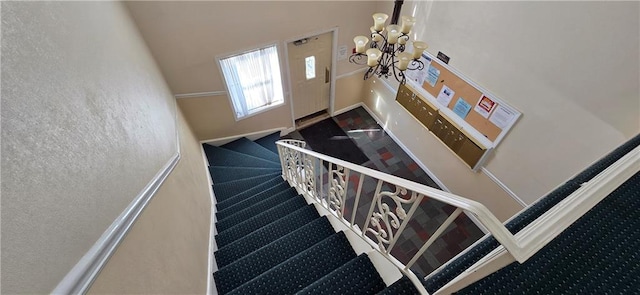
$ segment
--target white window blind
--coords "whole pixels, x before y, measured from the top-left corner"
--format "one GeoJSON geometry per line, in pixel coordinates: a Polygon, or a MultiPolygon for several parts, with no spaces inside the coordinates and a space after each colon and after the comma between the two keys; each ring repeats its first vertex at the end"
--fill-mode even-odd
{"type": "Polygon", "coordinates": [[[222,58],[219,61],[231,100],[236,113],[236,118],[239,119],[254,113],[267,109],[272,106],[278,105],[284,102],[279,62],[276,45],[240,54],[222,58]]]}

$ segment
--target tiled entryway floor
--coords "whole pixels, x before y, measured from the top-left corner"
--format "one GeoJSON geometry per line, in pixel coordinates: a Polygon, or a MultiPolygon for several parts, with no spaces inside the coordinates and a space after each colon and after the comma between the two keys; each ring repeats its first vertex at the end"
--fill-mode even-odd
{"type": "MultiPolygon", "coordinates": [[[[439,189],[438,185],[428,176],[376,122],[364,108],[360,107],[333,117],[336,122],[364,153],[370,159],[363,166],[403,178],[435,188],[439,189]]],[[[442,223],[456,208],[435,200],[425,197],[420,204],[405,230],[392,250],[392,254],[403,263],[408,263],[411,259],[442,223]]],[[[465,215],[461,214],[417,261],[412,268],[418,275],[426,275],[459,253],[485,234],[465,215]]],[[[366,177],[363,182],[362,192],[355,218],[357,224],[363,225],[371,205],[371,197],[367,200],[365,196],[373,196],[377,185],[376,180],[366,177]]],[[[355,195],[359,181],[359,175],[350,175],[348,189],[351,196],[355,195]]],[[[354,207],[354,197],[345,201],[345,217],[350,220],[354,207]]],[[[299,133],[295,132],[285,137],[302,139],[299,133]]],[[[395,188],[385,185],[387,191],[395,191],[395,188]]],[[[392,202],[386,202],[391,206],[391,210],[396,210],[392,202]]],[[[323,177],[326,186],[327,177],[323,177]]],[[[403,206],[408,211],[410,207],[403,206]]],[[[373,235],[369,234],[371,238],[375,239],[373,235]]]]}

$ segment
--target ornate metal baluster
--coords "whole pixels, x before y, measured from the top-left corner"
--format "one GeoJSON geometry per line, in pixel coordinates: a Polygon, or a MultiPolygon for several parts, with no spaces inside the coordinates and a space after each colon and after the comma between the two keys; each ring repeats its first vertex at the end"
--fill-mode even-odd
{"type": "Polygon", "coordinates": [[[314,198],[317,199],[316,185],[315,170],[314,164],[315,158],[309,155],[305,155],[304,167],[305,185],[305,193],[314,198]]]}
{"type": "Polygon", "coordinates": [[[377,195],[378,197],[383,184],[383,180],[378,180],[375,192],[372,198],[372,202],[364,225],[362,234],[365,235],[366,233],[365,229],[367,229],[371,220],[369,217],[373,215],[373,211],[375,208],[377,195]]]}
{"type": "Polygon", "coordinates": [[[414,192],[411,193],[409,199],[402,198],[402,196],[407,195],[407,190],[404,188],[397,185],[395,192],[383,191],[385,192],[380,192],[374,197],[378,212],[373,212],[369,215],[371,227],[365,228],[366,232],[372,233],[376,238],[381,251],[384,253],[389,253],[389,247],[384,247],[391,245],[391,242],[395,239],[397,232],[394,232],[394,229],[399,229],[401,225],[400,221],[407,219],[407,214],[402,205],[403,204],[414,203],[420,197],[414,192]],[[395,212],[391,211],[389,205],[383,202],[383,197],[386,197],[394,202],[396,206],[395,212]]]}
{"type": "Polygon", "coordinates": [[[344,212],[344,207],[347,185],[347,178],[349,174],[349,170],[341,166],[336,164],[336,169],[331,169],[331,172],[329,176],[329,182],[328,201],[327,206],[329,210],[334,210],[334,211],[338,217],[342,217],[344,212]]]}

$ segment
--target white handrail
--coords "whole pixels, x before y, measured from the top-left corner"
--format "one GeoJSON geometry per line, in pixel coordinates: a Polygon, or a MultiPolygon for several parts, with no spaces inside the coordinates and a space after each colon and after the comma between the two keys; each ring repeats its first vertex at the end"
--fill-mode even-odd
{"type": "MultiPolygon", "coordinates": [[[[455,215],[459,214],[461,210],[474,215],[477,219],[502,246],[520,263],[524,262],[624,182],[640,170],[640,146],[615,163],[521,231],[515,236],[482,204],[472,200],[365,167],[351,163],[309,150],[304,149],[304,142],[292,140],[280,140],[277,144],[282,166],[283,177],[302,194],[317,202],[339,219],[413,280],[415,276],[409,268],[416,260],[445,229],[439,228],[406,266],[391,255],[391,249],[412,215],[418,203],[425,196],[456,207],[455,215]],[[357,202],[361,202],[361,189],[364,176],[377,181],[376,190],[371,200],[371,205],[363,228],[356,224],[354,219],[357,202]],[[344,212],[349,175],[359,176],[359,183],[355,197],[353,212],[350,216],[343,216],[344,212]],[[382,187],[384,183],[396,186],[396,191],[384,191],[382,187]],[[395,212],[387,203],[381,202],[384,197],[396,204],[395,212]],[[327,190],[323,193],[324,173],[328,173],[327,190]],[[328,171],[322,171],[323,162],[330,163],[328,171]],[[368,237],[367,233],[374,235],[377,241],[368,237]],[[410,206],[409,214],[403,205],[410,206]],[[316,179],[316,173],[320,180],[316,179]]],[[[450,223],[455,219],[452,215],[444,223],[450,223]]]]}
{"type": "Polygon", "coordinates": [[[291,149],[330,163],[336,164],[345,168],[373,178],[383,180],[387,183],[396,184],[410,191],[421,193],[428,197],[448,204],[464,210],[468,213],[474,214],[478,219],[494,236],[499,241],[510,251],[514,250],[518,248],[515,238],[497,218],[482,204],[476,201],[414,182],[392,175],[351,163],[316,152],[291,145],[283,141],[276,142],[279,146],[291,149]]]}

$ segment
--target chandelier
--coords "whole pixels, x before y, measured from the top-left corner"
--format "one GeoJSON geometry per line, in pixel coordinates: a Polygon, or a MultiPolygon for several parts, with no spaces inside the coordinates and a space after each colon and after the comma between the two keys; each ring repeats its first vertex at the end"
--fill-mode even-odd
{"type": "Polygon", "coordinates": [[[383,13],[377,13],[373,14],[374,24],[371,28],[371,43],[366,36],[358,36],[354,38],[355,48],[354,53],[350,56],[349,61],[356,64],[370,66],[364,76],[365,80],[374,75],[379,78],[383,77],[388,78],[393,75],[397,81],[403,84],[407,81],[404,72],[407,70],[420,70],[424,69],[424,64],[420,59],[424,51],[427,47],[427,43],[420,41],[413,41],[413,53],[405,52],[405,46],[409,40],[410,31],[417,20],[411,16],[401,16],[402,21],[401,26],[397,24],[400,17],[400,12],[403,0],[396,0],[390,24],[385,28],[385,23],[389,16],[383,13]]]}

